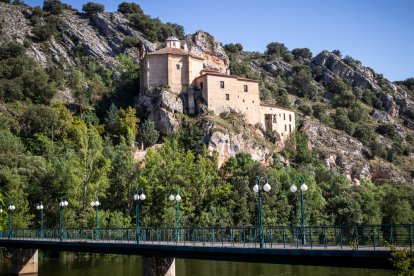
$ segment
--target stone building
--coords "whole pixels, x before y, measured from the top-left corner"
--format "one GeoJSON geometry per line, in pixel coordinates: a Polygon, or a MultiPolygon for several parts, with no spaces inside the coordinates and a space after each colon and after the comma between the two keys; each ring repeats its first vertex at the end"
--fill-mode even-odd
{"type": "Polygon", "coordinates": [[[267,131],[277,131],[283,140],[295,129],[295,112],[275,106],[261,103],[259,95],[259,85],[258,81],[230,75],[229,70],[205,68],[204,63],[204,58],[193,54],[188,51],[186,43],[172,36],[167,39],[165,48],[144,55],[141,61],[141,89],[144,90],[154,87],[168,87],[170,91],[178,95],[185,100],[186,104],[185,110],[190,114],[195,113],[195,93],[200,93],[207,106],[208,110],[217,115],[223,112],[233,110],[244,114],[247,122],[253,125],[259,124],[267,131]]]}

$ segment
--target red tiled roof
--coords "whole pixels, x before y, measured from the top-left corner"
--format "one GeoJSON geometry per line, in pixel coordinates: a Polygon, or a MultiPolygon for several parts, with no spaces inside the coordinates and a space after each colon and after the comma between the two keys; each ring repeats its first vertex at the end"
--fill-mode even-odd
{"type": "Polygon", "coordinates": [[[163,48],[154,52],[148,53],[148,55],[160,55],[165,54],[180,55],[184,55],[184,56],[188,55],[194,58],[202,59],[204,58],[195,55],[189,52],[179,48],[165,47],[167,48],[163,48]]]}
{"type": "Polygon", "coordinates": [[[260,103],[260,106],[264,107],[275,108],[284,110],[289,111],[294,113],[294,111],[286,108],[275,105],[264,103],[260,103]]]}
{"type": "Polygon", "coordinates": [[[226,78],[234,78],[238,80],[243,81],[254,82],[259,83],[259,81],[245,78],[240,77],[233,75],[229,75],[221,72],[209,70],[202,70],[201,73],[202,75],[197,78],[199,78],[206,75],[217,76],[223,77],[226,78]]]}

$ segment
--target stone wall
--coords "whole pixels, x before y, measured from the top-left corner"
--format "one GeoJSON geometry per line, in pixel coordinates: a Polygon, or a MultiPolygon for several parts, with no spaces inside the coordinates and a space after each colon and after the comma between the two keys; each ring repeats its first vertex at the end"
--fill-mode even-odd
{"type": "Polygon", "coordinates": [[[233,110],[244,114],[247,122],[253,125],[260,122],[260,103],[258,82],[238,78],[233,76],[225,75],[216,75],[206,74],[196,79],[196,87],[202,90],[203,97],[207,104],[208,109],[217,115],[221,113],[233,110]],[[220,82],[224,80],[224,88],[221,89],[220,82]],[[247,85],[248,91],[244,93],[244,85],[247,85]],[[201,89],[201,83],[203,83],[203,89],[201,89]]]}
{"type": "Polygon", "coordinates": [[[168,55],[147,55],[145,61],[141,66],[141,89],[147,89],[150,87],[156,87],[166,85],[168,84],[168,55]]]}
{"type": "Polygon", "coordinates": [[[261,119],[261,123],[264,129],[278,132],[282,141],[284,141],[288,138],[290,134],[295,128],[295,113],[289,110],[273,106],[261,105],[260,107],[261,119]],[[266,122],[266,115],[272,115],[267,118],[271,119],[271,125],[269,129],[268,123],[270,122],[266,122]]]}

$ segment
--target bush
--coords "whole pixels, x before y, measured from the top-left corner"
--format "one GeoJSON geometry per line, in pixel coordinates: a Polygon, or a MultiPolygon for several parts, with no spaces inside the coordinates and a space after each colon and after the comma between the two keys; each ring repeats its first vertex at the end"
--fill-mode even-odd
{"type": "Polygon", "coordinates": [[[337,107],[336,112],[333,118],[335,125],[336,128],[340,130],[346,131],[348,134],[352,135],[354,131],[354,127],[348,116],[348,113],[346,109],[344,108],[338,108],[337,107]]]}
{"type": "Polygon", "coordinates": [[[355,132],[354,130],[353,136],[363,143],[364,145],[368,145],[370,144],[376,139],[377,135],[374,131],[373,131],[371,126],[367,125],[358,124],[355,128],[355,132]]]}
{"type": "Polygon", "coordinates": [[[331,52],[340,58],[342,57],[342,54],[340,50],[334,50],[331,52]]]}
{"type": "Polygon", "coordinates": [[[49,39],[54,33],[52,29],[51,29],[46,25],[42,25],[44,26],[39,26],[35,27],[32,29],[32,33],[36,36],[39,41],[45,41],[49,39]]]}
{"type": "Polygon", "coordinates": [[[368,113],[366,111],[360,104],[357,104],[353,106],[349,112],[349,117],[351,121],[356,123],[364,120],[368,117],[368,113]]]}
{"type": "Polygon", "coordinates": [[[394,126],[390,124],[382,124],[378,126],[376,130],[379,134],[390,137],[390,138],[394,138],[396,135],[396,131],[394,126]]]}
{"type": "Polygon", "coordinates": [[[304,104],[302,105],[300,105],[298,109],[302,112],[305,116],[308,115],[312,114],[312,107],[308,105],[304,104]]]}
{"type": "Polygon", "coordinates": [[[289,51],[287,47],[282,43],[274,42],[267,44],[265,53],[267,56],[280,57],[284,57],[286,53],[289,53],[289,51]]]}
{"type": "Polygon", "coordinates": [[[243,51],[243,47],[240,43],[236,43],[236,44],[231,43],[229,44],[224,45],[224,50],[225,48],[226,53],[238,53],[242,51],[243,51]]]}
{"type": "Polygon", "coordinates": [[[48,12],[54,15],[61,15],[65,7],[64,3],[63,5],[60,0],[46,0],[44,1],[43,10],[48,12]]]}
{"type": "Polygon", "coordinates": [[[83,11],[90,16],[91,15],[104,12],[105,8],[104,5],[96,3],[90,2],[86,3],[88,4],[83,5],[82,10],[83,11]]]}
{"type": "Polygon", "coordinates": [[[295,48],[297,49],[293,49],[292,52],[293,55],[295,60],[306,59],[311,59],[312,57],[312,52],[307,48],[295,48]]]}
{"type": "Polygon", "coordinates": [[[140,39],[136,36],[125,36],[123,40],[123,44],[125,48],[128,48],[137,47],[139,42],[140,42],[140,39]]]}
{"type": "Polygon", "coordinates": [[[122,13],[123,14],[132,14],[134,13],[143,14],[143,11],[139,5],[135,3],[131,3],[123,2],[122,3],[118,5],[118,12],[122,13]]]}
{"type": "Polygon", "coordinates": [[[19,43],[15,42],[9,42],[11,43],[0,44],[0,60],[8,59],[11,58],[15,58],[24,54],[25,50],[23,46],[19,43]]]}
{"type": "Polygon", "coordinates": [[[411,251],[407,249],[401,249],[391,248],[392,250],[391,257],[391,261],[394,267],[397,271],[398,275],[413,275],[414,273],[414,253],[411,251]]]}
{"type": "Polygon", "coordinates": [[[280,137],[279,133],[276,131],[272,131],[268,130],[264,132],[265,139],[274,144],[277,142],[281,140],[280,137]]]}

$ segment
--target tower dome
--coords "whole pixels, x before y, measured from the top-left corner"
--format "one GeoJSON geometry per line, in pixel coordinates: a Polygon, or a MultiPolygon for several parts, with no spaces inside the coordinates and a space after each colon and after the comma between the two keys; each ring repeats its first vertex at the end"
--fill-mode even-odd
{"type": "Polygon", "coordinates": [[[174,36],[171,36],[167,38],[165,44],[166,42],[166,47],[171,48],[180,48],[181,46],[181,42],[178,38],[174,36]]]}

